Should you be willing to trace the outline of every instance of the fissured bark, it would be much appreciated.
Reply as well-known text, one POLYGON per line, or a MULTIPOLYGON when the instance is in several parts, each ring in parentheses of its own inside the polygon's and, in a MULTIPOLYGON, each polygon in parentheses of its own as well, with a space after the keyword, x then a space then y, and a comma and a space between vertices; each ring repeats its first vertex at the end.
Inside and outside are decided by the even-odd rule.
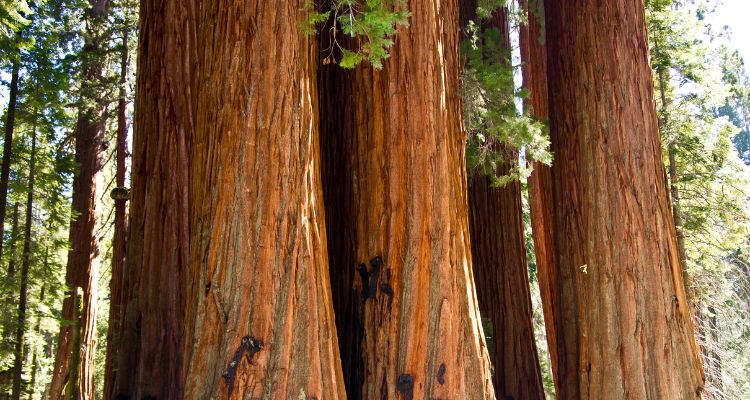
MULTIPOLYGON (((474 173, 469 182, 468 192, 471 247, 478 299, 482 317, 490 319, 492 328, 492 341, 488 343, 493 365, 493 383, 496 397, 504 399, 510 397, 516 399, 543 399, 544 395, 532 322, 533 315, 530 295, 522 213, 520 181, 515 180, 501 188, 492 187, 490 178, 480 173, 474 173)), ((489 20, 480 22, 481 29, 496 29, 504 40, 507 58, 491 61, 509 64, 511 55, 507 10, 503 7, 495 11, 489 20)), ((508 161, 497 169, 497 174, 504 175, 510 172, 518 161, 518 151, 499 143, 494 151, 503 152, 503 158, 508 161)), ((476 20, 476 1, 463 0, 462 13, 470 13, 461 20, 476 20)))
POLYGON ((115 210, 112 250, 110 288, 110 306, 106 341, 104 399, 111 399, 118 370, 116 366, 118 343, 120 339, 121 319, 122 312, 125 307, 123 292, 124 269, 127 235, 127 198, 122 198, 126 175, 126 163, 128 127, 127 118, 127 93, 126 89, 128 69, 129 39, 129 27, 124 27, 123 32, 120 69, 119 96, 117 110, 116 161, 115 179, 119 196, 114 196, 115 210))
POLYGON ((241 2, 215 0, 202 3, 199 19, 196 130, 190 154, 190 227, 191 249, 185 312, 185 398, 290 398, 345 399, 329 282, 318 141, 317 102, 315 70, 319 54, 313 37, 301 33, 302 22, 308 17, 302 0, 281 3, 256 0, 241 2))
POLYGON ((365 65, 355 72, 354 92, 356 123, 355 153, 356 221, 356 255, 358 264, 355 286, 358 293, 362 330, 363 380, 361 398, 456 398, 479 399, 494 398, 486 348, 480 323, 472 269, 469 237, 464 146, 459 89, 458 26, 458 1, 432 2, 412 0, 406 4, 411 14, 409 27, 400 27, 383 69, 379 71, 365 65))
POLYGON ((183 399, 183 325, 184 291, 189 253, 188 151, 193 129, 193 61, 195 57, 195 6, 191 0, 143 0, 141 4, 134 123, 132 174, 126 260, 124 266, 118 342, 116 378, 111 392, 115 398, 133 398, 183 399))
POLYGON ((553 213, 558 287, 560 306, 555 311, 560 398, 598 399, 603 398, 700 398, 704 377, 684 289, 674 222, 670 209, 661 152, 645 28, 643 2, 638 0, 616 0, 601 2, 546 0, 545 4, 551 136, 555 162, 552 168, 553 213))

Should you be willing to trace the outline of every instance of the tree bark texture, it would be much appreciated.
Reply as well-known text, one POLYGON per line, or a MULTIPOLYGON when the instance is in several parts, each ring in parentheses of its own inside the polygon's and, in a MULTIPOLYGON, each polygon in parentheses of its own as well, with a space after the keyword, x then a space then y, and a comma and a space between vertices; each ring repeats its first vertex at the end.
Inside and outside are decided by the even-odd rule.
MULTIPOLYGON (((528 195, 538 279, 553 378, 556 389, 559 384, 556 336, 554 317, 557 304, 556 293, 557 277, 555 259, 551 170, 548 166, 535 161, 532 173, 528 180, 528 195)), ((548 122, 549 113, 547 77, 547 53, 544 25, 544 7, 543 0, 523 0, 521 3, 528 16, 528 23, 521 26, 519 38, 521 50, 523 85, 528 94, 525 104, 532 116, 541 122, 548 122)))
POLYGON ((89 0, 87 35, 83 50, 85 54, 82 70, 81 104, 75 131, 75 160, 79 168, 73 180, 72 207, 75 217, 71 223, 69 240, 71 245, 68 255, 65 280, 68 287, 63 303, 62 318, 69 321, 79 320, 79 324, 61 325, 58 341, 50 393, 52 399, 64 398, 66 391, 81 399, 94 399, 94 366, 96 331, 96 307, 99 261, 98 239, 96 233, 98 218, 97 202, 101 185, 102 153, 106 111, 97 85, 103 79, 104 71, 102 30, 106 23, 107 0, 89 0), (80 342, 80 347, 73 346, 76 341, 80 342), (81 310, 78 318, 78 304, 81 310), (71 356, 74 351, 78 356, 71 356), (77 297, 80 292, 83 298, 77 297))
POLYGON ((301 33, 302 22, 308 17, 302 0, 281 3, 255 0, 247 2, 204 1, 198 19, 198 85, 195 135, 190 153, 190 229, 191 247, 185 314, 185 398, 292 398, 345 399, 328 272, 328 262, 319 157, 316 80, 317 49, 314 38, 301 33))
MULTIPOLYGON (((109 312, 106 348, 104 399, 112 399, 117 372, 116 364, 122 311, 124 306, 123 286, 127 236, 127 199, 121 198, 114 198, 115 210, 111 268, 110 291, 110 308, 109 312)), ((117 189, 124 189, 126 176, 127 138, 127 76, 128 72, 129 34, 130 28, 126 26, 123 30, 120 71, 119 92, 117 111, 116 162, 115 180, 117 189)))
POLYGON ((34 190, 36 167, 37 133, 36 125, 33 126, 32 133, 32 139, 29 168, 24 235, 23 254, 21 270, 21 276, 19 292, 18 313, 16 332, 14 358, 14 368, 12 392, 12 400, 20 400, 22 388, 22 378, 24 355, 28 351, 24 349, 24 337, 26 329, 28 293, 28 280, 31 258, 32 225, 34 190))
POLYGON ((545 4, 548 53, 548 71, 551 136, 555 162, 552 171, 556 260, 560 307, 555 310, 560 398, 637 398, 642 399, 699 398, 703 390, 704 378, 684 287, 660 146, 645 28, 643 2, 634 0, 618 0, 594 3, 581 1, 546 0, 545 4))
POLYGON ((112 395, 119 398, 145 399, 183 399, 183 326, 184 290, 189 254, 188 152, 194 125, 193 109, 195 44, 195 6, 192 0, 141 1, 133 146, 132 174, 126 260, 124 264, 121 319, 119 330, 117 369, 112 395))
POLYGON ((454 0, 437 3, 411 0, 407 6, 411 14, 409 28, 400 27, 382 72, 363 65, 355 72, 354 95, 356 122, 355 154, 356 222, 356 255, 358 263, 355 287, 359 294, 364 372, 360 397, 365 399, 386 398, 416 399, 427 398, 494 398, 487 354, 478 309, 471 263, 466 190, 465 155, 459 91, 458 24, 458 3, 454 0))
MULTIPOLYGON (((493 383, 496 397, 504 399, 510 397, 517 399, 543 399, 544 395, 532 321, 533 315, 530 295, 522 213, 520 181, 513 181, 501 188, 492 187, 491 178, 480 173, 474 173, 469 182, 468 195, 472 258, 481 315, 491 320, 493 341, 489 344, 493 367, 493 383)), ((503 7, 494 12, 492 18, 482 23, 482 29, 497 29, 504 40, 504 45, 507 50, 507 60, 493 60, 502 63, 510 62, 511 52, 507 10, 503 7)), ((504 175, 510 172, 518 161, 518 151, 501 143, 495 151, 503 152, 506 163, 498 168, 497 175, 504 175)), ((476 1, 463 1, 470 5, 471 17, 467 18, 476 20, 476 1)))

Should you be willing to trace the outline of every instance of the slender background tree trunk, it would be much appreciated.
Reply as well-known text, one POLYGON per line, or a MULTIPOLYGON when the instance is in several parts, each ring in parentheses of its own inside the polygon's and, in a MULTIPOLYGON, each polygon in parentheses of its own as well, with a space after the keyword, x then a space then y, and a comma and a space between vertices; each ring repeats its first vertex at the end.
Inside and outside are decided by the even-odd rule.
MULTIPOLYGON (((109 313, 106 349, 104 399, 111 399, 113 394, 117 371, 115 364, 117 357, 122 310, 124 309, 123 281, 127 234, 127 226, 126 222, 127 214, 127 199, 114 196, 115 210, 111 278, 110 283, 110 308, 109 313)), ((116 171, 115 176, 118 196, 122 196, 125 185, 127 146, 127 95, 128 53, 129 27, 124 27, 121 54, 119 92, 117 122, 116 151, 116 171)))
POLYGON ((598 3, 582 1, 546 0, 545 5, 549 68, 550 122, 555 163, 552 169, 556 257, 560 306, 555 311, 561 398, 700 398, 704 378, 684 287, 674 223, 662 161, 645 27, 643 2, 636 0, 616 0, 598 3))
POLYGON ((9 89, 8 107, 6 113, 5 129, 3 149, 2 163, 0 167, 0 261, 2 260, 3 252, 4 224, 7 208, 7 194, 12 154, 13 136, 15 125, 15 118, 17 103, 18 87, 20 64, 20 51, 16 50, 15 58, 12 63, 11 78, 9 89))
POLYGON ((75 131, 75 160, 79 168, 73 180, 72 206, 75 216, 70 228, 70 239, 71 247, 68 253, 65 281, 69 288, 63 302, 62 318, 68 321, 79 320, 78 325, 62 325, 59 334, 50 394, 52 400, 66 397, 65 392, 72 393, 77 397, 85 400, 94 398, 94 367, 96 332, 96 304, 98 289, 99 249, 96 231, 98 220, 97 202, 101 185, 102 155, 106 112, 98 84, 103 80, 104 71, 102 34, 106 20, 108 0, 90 0, 87 12, 88 21, 82 68, 81 104, 75 131), (80 346, 73 345, 80 341, 80 346))
POLYGON ((32 224, 33 210, 34 188, 36 168, 37 130, 35 123, 32 130, 32 141, 29 168, 24 235, 23 256, 21 270, 21 278, 19 294, 18 313, 14 358, 14 368, 12 394, 12 400, 20 400, 22 388, 22 377, 24 356, 26 351, 24 349, 24 338, 26 327, 27 301, 28 295, 28 280, 31 258, 32 224))
MULTIPOLYGON (((492 341, 488 343, 493 365, 493 383, 496 397, 504 399, 510 397, 517 399, 542 399, 544 395, 532 322, 533 315, 530 296, 522 214, 520 181, 513 181, 501 188, 491 187, 491 178, 477 172, 470 178, 468 190, 469 220, 473 266, 480 309, 483 318, 489 318, 492 326, 492 341)), ((481 24, 483 30, 496 29, 503 40, 506 59, 490 61, 507 64, 511 62, 510 34, 506 7, 502 7, 495 11, 492 18, 481 24)), ((498 175, 506 175, 517 165, 519 152, 501 143, 495 150, 501 152, 507 162, 498 169, 498 175)), ((477 20, 476 13, 477 1, 463 0, 462 9, 462 20, 477 20)))
MULTIPOLYGON (((557 278, 554 243, 552 183, 550 167, 535 161, 532 173, 528 180, 528 195, 538 279, 553 378, 556 389, 559 385, 557 347, 554 317, 559 300, 557 300, 557 278)), ((543 122, 548 122, 549 110, 548 102, 546 41, 544 27, 544 7, 543 0, 522 0, 521 4, 528 14, 528 23, 520 28, 520 38, 523 84, 528 94, 525 104, 534 118, 543 122)))

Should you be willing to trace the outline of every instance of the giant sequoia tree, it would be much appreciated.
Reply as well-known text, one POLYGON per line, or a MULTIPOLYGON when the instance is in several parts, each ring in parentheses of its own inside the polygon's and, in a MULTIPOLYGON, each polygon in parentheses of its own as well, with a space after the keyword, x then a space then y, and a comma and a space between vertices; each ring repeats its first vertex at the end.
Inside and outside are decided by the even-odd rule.
POLYGON ((643 2, 635 0, 622 0, 594 3, 579 1, 547 0, 545 6, 549 69, 550 123, 555 163, 552 169, 553 216, 555 232, 557 287, 560 303, 555 310, 559 395, 563 398, 699 398, 703 387, 703 375, 684 289, 673 218, 670 209, 660 146, 645 28, 643 2))
POLYGON ((205 397, 344 398, 327 269, 326 244, 319 173, 315 79, 316 52, 313 39, 302 34, 301 27, 307 15, 300 1, 280 7, 268 2, 242 6, 221 0, 202 4, 206 11, 196 16, 193 2, 176 0, 160 3, 142 2, 135 125, 133 185, 125 287, 126 299, 115 394, 122 396, 172 398, 201 398, 205 397))
POLYGON ((455 396, 461 398, 487 398, 493 396, 486 350, 479 321, 471 265, 464 159, 464 135, 462 131, 460 99, 458 95, 458 4, 454 1, 431 3, 414 0, 406 4, 412 15, 409 28, 399 28, 395 45, 381 72, 366 66, 355 71, 354 94, 355 101, 357 214, 355 223, 357 228, 356 256, 359 263, 356 286, 361 299, 362 351, 364 373, 361 394, 363 398, 414 398, 455 396))
POLYGON ((81 64, 82 85, 79 100, 79 113, 75 129, 75 159, 78 166, 73 183, 72 208, 75 214, 70 227, 70 238, 71 248, 68 254, 65 280, 70 290, 66 293, 62 313, 64 319, 74 323, 61 325, 58 341, 50 396, 54 399, 71 396, 89 399, 94 397, 94 348, 96 336, 96 307, 99 259, 98 238, 96 232, 98 217, 97 201, 101 185, 102 155, 102 145, 104 140, 105 112, 101 85, 104 73, 103 52, 108 0, 90 0, 87 4, 87 26, 81 64))
POLYGON ((106 390, 116 396, 134 398, 183 399, 182 364, 182 348, 184 285, 189 254, 188 201, 188 149, 193 130, 192 62, 195 58, 195 18, 191 0, 141 1, 133 145, 132 176, 126 259, 124 267, 121 298, 113 298, 112 303, 121 305, 120 320, 110 324, 118 338, 116 359, 110 357, 109 374, 106 390))
POLYGON ((185 398, 334 398, 345 398, 328 276, 325 225, 320 177, 315 72, 318 55, 313 37, 303 35, 301 28, 307 16, 301 0, 280 4, 264 1, 241 3, 219 0, 204 2, 198 21, 198 67, 195 135, 190 149, 190 261, 187 278, 185 321, 185 398))

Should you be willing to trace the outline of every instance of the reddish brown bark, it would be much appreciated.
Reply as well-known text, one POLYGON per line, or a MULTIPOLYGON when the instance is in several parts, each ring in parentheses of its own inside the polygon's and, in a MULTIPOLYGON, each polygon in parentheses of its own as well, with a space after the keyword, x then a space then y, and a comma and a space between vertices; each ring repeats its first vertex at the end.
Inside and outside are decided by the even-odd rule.
POLYGON ((195 52, 195 9, 191 0, 145 1, 141 2, 134 126, 132 176, 126 258, 123 279, 122 319, 118 347, 117 373, 113 393, 114 397, 140 399, 146 398, 183 399, 183 316, 184 290, 189 252, 188 152, 193 130, 193 84, 195 52))
POLYGON ((66 397, 66 390, 84 399, 93 398, 94 350, 96 330, 96 301, 99 261, 98 239, 95 233, 98 216, 96 201, 99 195, 102 162, 101 145, 103 140, 104 124, 103 110, 98 109, 81 113, 75 130, 76 146, 76 161, 79 167, 73 182, 72 209, 77 216, 71 223, 70 238, 71 247, 69 251, 66 272, 66 283, 70 289, 66 293, 63 305, 62 316, 65 320, 78 322, 71 325, 62 325, 59 334, 50 396, 54 399, 66 397), (73 348, 74 336, 80 336, 80 349, 73 348), (82 312, 79 318, 75 304, 82 304, 82 312), (81 288, 82 298, 79 298, 77 288, 81 288), (71 356, 72 351, 79 353, 78 357, 71 356), (79 359, 78 366, 71 361, 79 359), (71 378, 77 376, 77 381, 71 378))
MULTIPOLYGON (((472 257, 480 309, 483 318, 489 318, 492 326, 492 340, 488 345, 493 364, 493 384, 497 398, 532 399, 543 399, 544 395, 533 329, 532 314, 522 216, 520 182, 513 181, 501 188, 493 188, 489 177, 476 173, 470 181, 468 189, 469 218, 472 257)), ((507 59, 493 61, 500 63, 510 63, 510 37, 506 8, 496 10, 491 19, 482 23, 483 29, 497 29, 504 40, 507 59)), ((507 162, 496 171, 500 176, 508 173, 517 165, 518 151, 501 144, 495 150, 502 152, 507 162)), ((476 21, 476 1, 464 1, 462 14, 469 14, 463 20, 472 19, 476 21)))
MULTIPOLYGON (((550 167, 535 161, 532 173, 528 180, 528 193, 538 279, 553 378, 556 388, 559 381, 557 359, 556 331, 554 323, 554 317, 557 303, 556 296, 557 276, 555 262, 554 235, 552 209, 553 204, 551 174, 550 167)), ((525 0, 521 2, 528 15, 528 23, 521 26, 520 33, 523 85, 528 94, 525 104, 532 116, 541 122, 547 122, 549 114, 547 76, 547 60, 544 30, 544 6, 542 0, 525 0)))
POLYGON ((556 311, 560 398, 699 398, 703 389, 703 373, 683 283, 674 223, 669 204, 653 96, 653 85, 648 59, 643 3, 635 0, 618 0, 596 3, 580 1, 546 0, 545 5, 549 69, 550 117, 552 146, 556 161, 552 169, 556 258, 560 306, 556 311))
POLYGON ((96 326, 96 306, 98 279, 99 257, 98 239, 96 233, 98 218, 97 201, 101 184, 102 150, 106 114, 99 86, 104 76, 103 35, 107 12, 107 0, 89 0, 87 12, 87 36, 83 47, 82 80, 79 113, 75 131, 75 160, 79 168, 74 177, 72 197, 72 207, 75 218, 71 223, 69 240, 71 245, 68 255, 65 278, 68 289, 63 303, 62 318, 76 323, 69 325, 62 325, 60 330, 49 398, 56 399, 67 398, 94 399, 94 369, 96 326))
POLYGON ((458 74, 458 3, 454 0, 436 3, 413 0, 406 5, 411 13, 409 28, 401 27, 382 71, 363 66, 355 72, 356 157, 355 176, 356 199, 357 259, 360 264, 356 287, 361 300, 359 313, 363 329, 362 348, 364 367, 361 397, 366 399, 383 398, 494 398, 487 354, 478 314, 470 252, 464 151, 465 136, 462 130, 458 74))
POLYGON ((303 398, 334 399, 345 398, 331 298, 320 174, 315 67, 319 56, 313 38, 300 32, 305 17, 303 0, 280 3, 265 1, 234 2, 217 0, 203 2, 198 31, 199 65, 195 138, 190 152, 191 250, 185 313, 185 398, 303 398))
POLYGON ((127 118, 127 85, 129 42, 129 32, 130 28, 126 26, 123 30, 120 71, 119 92, 117 119, 116 152, 116 167, 115 176, 117 188, 113 194, 115 209, 110 287, 110 305, 106 347, 104 399, 112 399, 117 372, 116 364, 122 311, 125 307, 123 293, 123 280, 127 235, 127 227, 126 223, 127 213, 127 198, 123 199, 126 173, 127 131, 128 127, 127 118))

